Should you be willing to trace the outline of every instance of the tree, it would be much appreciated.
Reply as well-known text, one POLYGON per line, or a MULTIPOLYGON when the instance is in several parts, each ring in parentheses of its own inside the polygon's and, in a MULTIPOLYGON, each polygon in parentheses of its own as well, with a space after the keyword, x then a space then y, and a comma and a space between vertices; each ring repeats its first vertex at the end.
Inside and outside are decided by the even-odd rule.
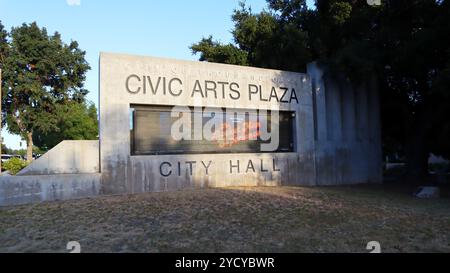
POLYGON ((45 133, 38 130, 33 134, 33 141, 36 145, 44 150, 48 150, 52 148, 62 141, 65 140, 93 140, 98 139, 98 126, 97 109, 93 103, 85 103, 71 102, 66 104, 60 104, 56 106, 55 115, 57 118, 56 127, 59 129, 45 133))
MULTIPOLYGON (((3 72, 2 71, 4 62, 8 53, 9 48, 8 44, 7 39, 8 34, 0 20, 0 92, 1 90, 2 80, 2 76, 3 72)), ((0 131, 3 127, 4 122, 3 117, 3 113, 0 113, 0 131)), ((1 91, 0 99, 0 103, 2 103, 2 100, 3 94, 1 91)), ((0 149, 0 155, 4 153, 5 153, 3 149, 0 149)), ((1 140, 0 140, 1 143, 3 141, 1 140)), ((1 163, 0 161, 0 165, 1 167, 1 163)), ((1 169, 0 167, 0 171, 1 173, 1 169)), ((1 138, 1 133, 0 136, 1 138)), ((3 148, 3 143, 2 146, 3 148)))
POLYGON ((297 71, 306 69, 306 64, 312 60, 310 52, 307 42, 307 33, 300 29, 290 22, 281 23, 272 12, 263 11, 259 14, 253 14, 250 7, 246 7, 244 3, 240 2, 240 8, 234 11, 232 18, 235 24, 233 34, 235 44, 230 43, 225 45, 218 42, 212 42, 212 35, 207 39, 203 39, 198 43, 191 45, 192 53, 201 53, 200 58, 201 61, 217 62, 241 65, 249 65, 267 68, 271 68, 297 71))
POLYGON ((450 102, 450 76, 449 72, 450 64, 450 42, 448 38, 450 31, 450 23, 448 19, 450 15, 450 1, 439 1, 423 0, 421 1, 403 1, 391 2, 389 6, 384 9, 381 23, 384 27, 379 30, 380 36, 378 44, 384 43, 382 69, 379 73, 384 96, 383 105, 384 116, 383 123, 387 134, 396 131, 396 139, 405 151, 408 178, 412 180, 421 180, 426 176, 428 169, 428 154, 432 152, 449 157, 449 146, 448 141, 441 141, 442 137, 449 139, 448 121, 449 111, 448 106, 450 102), (395 98, 397 105, 390 104, 390 98, 395 98), (394 122, 388 115, 396 118, 394 122), (401 127, 400 131, 395 127, 401 127))
MULTIPOLYGON (((355 83, 375 73, 381 90, 381 102, 383 147, 387 150, 394 149, 404 151, 407 163, 407 176, 411 181, 423 179, 427 173, 427 160, 430 151, 450 158, 450 122, 448 118, 450 110, 450 43, 448 37, 450 30, 450 2, 446 0, 416 0, 382 1, 382 6, 369 6, 366 1, 346 0, 316 0, 316 9, 308 10, 304 0, 268 0, 269 11, 254 14, 243 3, 240 10, 235 10, 232 17, 235 23, 233 34, 237 48, 246 52, 248 65, 282 69, 304 72, 306 63, 312 60, 318 60, 329 65, 330 69, 342 71, 355 83)), ((207 61, 223 61, 214 55, 203 55, 207 61)), ((213 44, 207 49, 211 52, 222 44, 213 44)), ((197 50, 203 54, 204 50, 197 50)))
MULTIPOLYGON (((422 0, 410 1, 385 1, 381 7, 372 7, 360 2, 350 1, 323 1, 318 1, 318 23, 321 27, 332 31, 334 41, 322 47, 327 49, 326 53, 319 56, 336 64, 349 75, 361 78, 370 73, 377 74, 382 95, 381 102, 383 143, 385 148, 393 148, 404 152, 407 164, 406 177, 410 182, 423 181, 428 172, 428 158, 430 151, 448 157, 449 143, 441 140, 449 137, 448 128, 449 80, 449 42, 450 24, 448 18, 450 14, 449 1, 422 0), (333 18, 328 12, 333 11, 332 6, 344 2, 351 11, 345 17, 340 24, 327 23, 326 19, 333 18)), ((316 31, 315 37, 322 41, 326 41, 326 31, 316 31)))
POLYGON ((6 116, 6 123, 10 132, 19 135, 27 141, 27 160, 32 161, 33 137, 34 132, 46 133, 57 130, 58 117, 56 114, 58 106, 66 104, 72 101, 83 102, 88 91, 84 88, 85 72, 90 69, 85 59, 85 52, 80 50, 76 41, 65 44, 61 39, 60 33, 56 32, 52 35, 48 35, 46 28, 40 28, 35 22, 30 24, 24 24, 20 27, 12 28, 10 35, 9 52, 4 61, 3 68, 3 87, 4 93, 2 110, 6 116))
POLYGON ((201 53, 200 58, 201 61, 210 61, 214 62, 231 64, 242 65, 247 65, 247 60, 248 56, 246 51, 242 50, 231 44, 223 45, 221 43, 212 40, 212 35, 207 38, 203 38, 199 43, 195 44, 190 47, 194 55, 195 53, 201 53))
POLYGON ((0 20, 0 64, 2 64, 4 63, 9 50, 9 48, 7 40, 8 33, 4 28, 4 27, 0 20))
POLYGON ((4 144, 1 144, 1 150, 3 154, 12 154, 13 152, 13 150, 9 148, 4 144))

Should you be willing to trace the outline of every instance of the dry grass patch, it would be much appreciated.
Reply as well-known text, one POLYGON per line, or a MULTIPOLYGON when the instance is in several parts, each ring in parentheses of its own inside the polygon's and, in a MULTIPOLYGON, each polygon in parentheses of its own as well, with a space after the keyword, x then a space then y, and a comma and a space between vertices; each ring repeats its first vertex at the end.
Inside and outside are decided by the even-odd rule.
POLYGON ((97 198, 0 208, 0 252, 66 252, 66 242, 74 240, 79 241, 83 252, 336 252, 365 252, 366 243, 373 240, 380 241, 383 252, 450 252, 450 199, 446 197, 436 200, 421 200, 412 197, 409 189, 379 186, 326 187, 309 188, 301 187, 267 187, 211 189, 118 196, 106 196, 97 198))

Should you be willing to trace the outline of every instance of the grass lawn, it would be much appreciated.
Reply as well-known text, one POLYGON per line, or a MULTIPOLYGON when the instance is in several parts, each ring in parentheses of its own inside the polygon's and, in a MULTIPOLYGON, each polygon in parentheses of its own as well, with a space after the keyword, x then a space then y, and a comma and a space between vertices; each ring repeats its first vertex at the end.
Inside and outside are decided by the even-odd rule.
POLYGON ((382 252, 450 252, 450 198, 445 194, 441 199, 425 200, 412 197, 410 188, 381 185, 366 185, 362 186, 320 187, 267 187, 210 189, 117 196, 110 196, 87 199, 45 203, 12 207, 0 207, 0 252, 66 252, 67 241, 80 241, 82 252, 368 252, 365 248, 368 241, 380 241, 382 252))

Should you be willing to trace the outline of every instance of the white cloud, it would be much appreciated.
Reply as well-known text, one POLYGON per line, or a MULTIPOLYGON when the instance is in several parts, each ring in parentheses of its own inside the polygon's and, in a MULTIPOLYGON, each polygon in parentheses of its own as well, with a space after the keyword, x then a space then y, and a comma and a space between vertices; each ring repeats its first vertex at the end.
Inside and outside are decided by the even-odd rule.
POLYGON ((67 4, 70 6, 79 6, 81 4, 81 0, 66 0, 67 4))

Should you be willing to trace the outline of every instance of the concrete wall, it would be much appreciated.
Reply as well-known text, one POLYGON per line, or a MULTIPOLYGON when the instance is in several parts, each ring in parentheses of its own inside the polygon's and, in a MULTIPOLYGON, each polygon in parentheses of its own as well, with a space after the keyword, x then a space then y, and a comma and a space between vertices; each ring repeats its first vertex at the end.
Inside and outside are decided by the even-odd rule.
POLYGON ((98 195, 100 191, 101 174, 99 172, 99 142, 96 140, 92 141, 79 140, 75 141, 63 141, 38 159, 34 161, 15 176, 0 176, 0 206, 13 205, 45 201, 64 200, 88 197, 98 195))
POLYGON ((100 188, 100 179, 101 175, 99 173, 95 174, 84 174, 52 175, 17 176, 0 176, 0 206, 24 204, 45 201, 63 200, 81 198, 98 195, 100 188))
MULTIPOLYGON (((177 189, 193 187, 206 187, 268 185, 331 185, 381 182, 382 169, 381 160, 380 126, 378 94, 374 79, 370 79, 359 86, 353 86, 345 77, 334 77, 324 68, 312 62, 308 67, 308 74, 211 63, 183 61, 158 58, 107 53, 102 53, 100 57, 100 140, 100 154, 102 178, 102 193, 128 193, 177 189), (174 155, 142 156, 131 156, 129 130, 129 104, 202 106, 260 109, 275 109, 295 111, 296 151, 291 153, 174 155), (173 96, 168 93, 130 92, 126 87, 126 80, 129 75, 172 78, 176 77, 182 81, 182 92, 180 96, 173 96), (191 91, 196 80, 203 82, 207 80, 215 81, 236 82, 241 88, 241 98, 237 100, 210 97, 206 98, 192 96, 191 91), (296 89, 300 103, 284 103, 273 101, 249 100, 245 88, 250 84, 262 85, 263 97, 268 97, 272 87, 278 88, 284 86, 296 89), (249 161, 267 166, 275 163, 278 167, 264 172, 262 168, 251 173, 243 172, 238 173, 230 171, 230 164, 237 164, 238 159, 243 168, 249 161), (160 169, 162 163, 172 167, 181 165, 181 173, 176 175, 162 176, 160 169), (208 173, 202 168, 201 162, 212 163, 208 173), (194 166, 192 172, 185 162, 193 162, 194 166)), ((135 85, 132 90, 137 90, 143 85, 135 85)))
POLYGON ((375 79, 371 78, 356 86, 351 84, 345 77, 332 75, 327 69, 315 63, 308 64, 308 74, 211 63, 185 61, 107 53, 100 53, 100 141, 64 141, 25 169, 17 176, 0 176, 0 205, 20 204, 50 200, 60 200, 107 194, 130 193, 173 190, 187 188, 237 186, 318 185, 332 185, 382 182, 380 119, 378 92, 375 79), (129 111, 131 104, 226 107, 230 108, 286 110, 295 112, 295 151, 287 153, 188 154, 131 156, 129 111), (177 97, 167 92, 130 92, 126 86, 126 80, 129 75, 172 78, 178 78, 182 83, 179 87, 182 91, 177 97), (234 82, 240 86, 240 99, 193 96, 191 92, 197 81, 234 82), (272 88, 286 87, 296 90, 298 101, 287 102, 271 101, 249 97, 247 88, 250 84, 261 85, 261 97, 268 98, 272 88), (255 168, 248 172, 249 161, 255 168))
POLYGON ((130 193, 146 191, 159 191, 189 187, 220 186, 232 185, 237 186, 266 185, 315 185, 313 121, 311 82, 306 74, 221 64, 175 60, 159 58, 107 53, 101 53, 100 58, 100 153, 102 180, 102 193, 130 193), (198 106, 223 107, 254 109, 274 109, 295 111, 296 151, 291 153, 234 154, 168 155, 131 156, 130 148, 129 113, 130 104, 198 106), (156 77, 175 78, 182 80, 182 86, 176 86, 183 91, 177 97, 161 90, 155 95, 151 91, 143 92, 141 82, 134 79, 133 91, 141 87, 141 92, 131 92, 126 88, 126 78, 131 75, 156 77), (196 80, 202 83, 208 81, 234 82, 239 85, 240 99, 234 100, 229 97, 202 97, 191 94, 196 80), (284 103, 249 97, 248 88, 249 84, 261 85, 263 98, 268 98, 272 87, 278 88, 282 87, 295 88, 298 102, 284 103), (180 161, 182 169, 180 175, 162 176, 159 169, 164 161, 175 167, 180 161), (240 169, 245 169, 250 159, 256 166, 255 172, 231 172, 229 164, 237 164, 238 159, 242 165, 240 169), (211 162, 211 167, 207 174, 203 168, 200 161, 211 162), (185 162, 194 161, 195 166, 192 172, 185 162), (273 165, 275 160, 276 167, 266 171, 267 165, 273 165), (258 168, 262 160, 263 168, 258 168))
POLYGON ((308 73, 311 77, 313 91, 315 124, 315 151, 316 185, 331 185, 365 183, 382 183, 382 154, 380 128, 379 95, 375 79, 370 78, 355 87, 346 77, 333 75, 326 68, 315 63, 310 63, 307 68, 308 73))
POLYGON ((41 157, 34 161, 28 166, 19 172, 18 175, 38 175, 61 174, 66 174, 99 173, 99 140, 67 140, 60 143, 41 157))

